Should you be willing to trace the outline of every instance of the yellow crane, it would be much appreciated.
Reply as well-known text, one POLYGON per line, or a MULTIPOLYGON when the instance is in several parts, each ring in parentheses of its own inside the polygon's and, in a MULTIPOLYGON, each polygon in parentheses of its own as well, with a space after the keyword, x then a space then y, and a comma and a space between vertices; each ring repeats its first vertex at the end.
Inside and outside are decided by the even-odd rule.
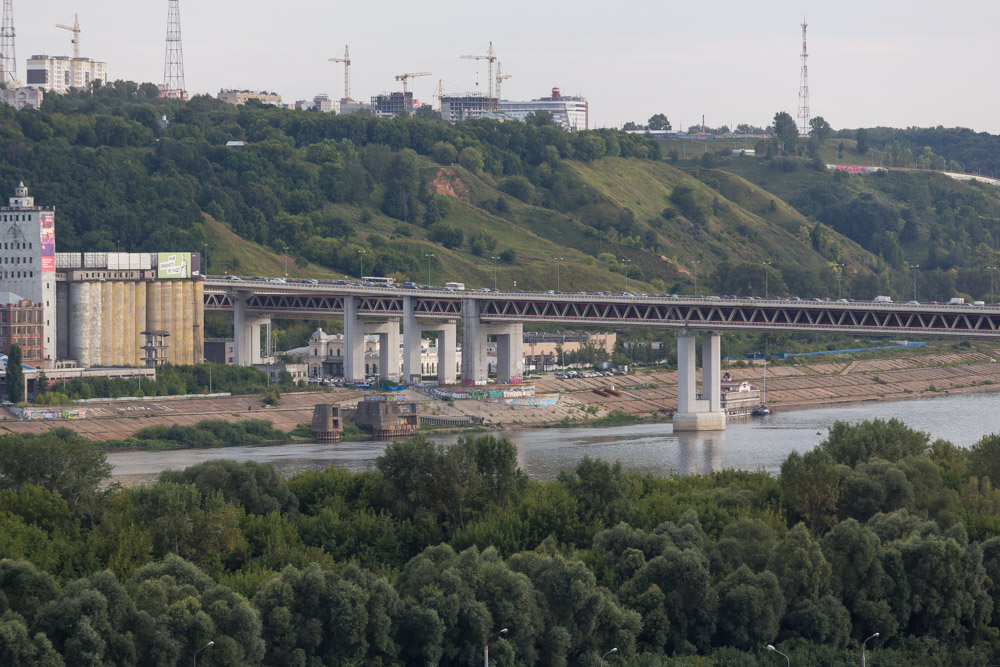
POLYGON ((71 74, 72 78, 71 87, 76 87, 77 83, 77 71, 79 56, 79 35, 81 31, 78 20, 78 15, 74 13, 74 22, 72 26, 68 26, 63 24, 56 24, 56 28, 64 29, 73 33, 72 43, 74 52, 73 59, 71 66, 71 74))
POLYGON ((344 70, 344 97, 346 100, 350 100, 350 69, 351 63, 348 46, 346 44, 343 58, 329 58, 329 61, 343 63, 345 67, 344 70))
POLYGON ((498 102, 502 98, 501 93, 501 86, 503 81, 513 77, 509 74, 503 74, 501 64, 499 61, 497 64, 496 87, 496 94, 498 102))
POLYGON ((493 106, 493 88, 494 84, 493 75, 493 63, 496 62, 496 58, 492 43, 490 40, 487 55, 464 55, 460 57, 462 59, 487 60, 489 68, 488 80, 489 96, 489 100, 490 111, 494 111, 493 106))
POLYGON ((415 73, 406 73, 395 76, 395 80, 403 82, 403 90, 404 96, 407 92, 407 83, 408 79, 416 77, 424 76, 428 76, 432 74, 431 72, 417 72, 415 73))
POLYGON ((437 99, 439 104, 439 111, 441 107, 443 96, 443 84, 440 78, 438 84, 434 92, 434 95, 437 99))

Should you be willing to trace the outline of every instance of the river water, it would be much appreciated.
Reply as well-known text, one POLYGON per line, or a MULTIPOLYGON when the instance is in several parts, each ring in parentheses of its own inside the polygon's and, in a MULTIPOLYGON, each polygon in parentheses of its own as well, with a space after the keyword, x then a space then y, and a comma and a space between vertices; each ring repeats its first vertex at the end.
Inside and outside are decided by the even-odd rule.
MULTIPOLYGON (((731 421, 725 432, 673 434, 670 424, 642 424, 604 428, 562 428, 498 431, 517 445, 521 466, 536 480, 554 479, 560 470, 573 468, 584 456, 620 461, 626 470, 661 474, 700 474, 722 469, 737 469, 778 471, 782 462, 792 450, 807 451, 820 443, 834 421, 858 422, 876 418, 898 418, 911 427, 967 448, 984 435, 1000 431, 1000 393, 988 392, 891 402, 873 402, 799 410, 779 410, 767 418, 745 418, 731 421)), ((272 463, 283 475, 335 465, 353 470, 371 469, 387 444, 380 442, 354 442, 331 444, 299 444, 278 446, 175 450, 160 452, 112 452, 107 459, 115 466, 114 477, 124 484, 152 483, 163 469, 187 467, 207 460, 224 459, 272 463)), ((432 436, 437 442, 453 442, 459 434, 453 433, 432 436)))

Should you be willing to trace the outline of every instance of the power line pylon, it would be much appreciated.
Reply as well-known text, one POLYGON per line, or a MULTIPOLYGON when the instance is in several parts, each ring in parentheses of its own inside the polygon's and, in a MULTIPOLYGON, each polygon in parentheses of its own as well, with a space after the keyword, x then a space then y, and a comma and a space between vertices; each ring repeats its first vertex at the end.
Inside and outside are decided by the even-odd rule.
POLYGON ((162 97, 181 99, 187 99, 184 70, 179 7, 179 0, 168 0, 168 24, 166 38, 166 45, 164 71, 164 80, 160 93, 162 97))
POLYGON ((807 24, 804 19, 801 25, 802 31, 802 42, 801 65, 799 100, 799 108, 798 115, 801 124, 800 129, 800 136, 807 136, 809 132, 810 113, 809 102, 808 70, 807 61, 808 57, 807 48, 807 24))
POLYGON ((3 8, 2 27, 0 27, 0 75, 2 75, 2 83, 11 83, 17 81, 15 42, 15 31, 13 19, 12 0, 4 0, 3 8))

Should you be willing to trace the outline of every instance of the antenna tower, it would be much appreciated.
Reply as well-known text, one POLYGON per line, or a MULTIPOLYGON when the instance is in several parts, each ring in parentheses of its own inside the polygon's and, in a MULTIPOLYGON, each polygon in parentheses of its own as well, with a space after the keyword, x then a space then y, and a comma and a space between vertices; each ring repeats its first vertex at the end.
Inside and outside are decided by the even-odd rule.
POLYGON ((13 19, 12 0, 3 0, 3 8, 2 27, 0 27, 0 75, 2 75, 2 83, 17 82, 15 44, 15 32, 13 19))
POLYGON ((807 48, 807 24, 804 18, 801 26, 802 32, 801 72, 800 77, 799 104, 798 116, 801 122, 800 131, 800 136, 808 136, 809 132, 810 113, 809 102, 808 71, 807 61, 808 57, 807 48))
POLYGON ((184 71, 179 8, 179 0, 168 0, 168 21, 164 70, 164 80, 160 93, 162 97, 181 99, 187 99, 184 71))

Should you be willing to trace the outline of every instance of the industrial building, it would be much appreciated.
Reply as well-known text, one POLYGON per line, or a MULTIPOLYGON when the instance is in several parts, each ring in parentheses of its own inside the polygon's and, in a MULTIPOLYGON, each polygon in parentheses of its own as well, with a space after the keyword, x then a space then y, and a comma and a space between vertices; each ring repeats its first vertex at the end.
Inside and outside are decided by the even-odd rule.
POLYGON ((244 90, 226 89, 221 89, 217 96, 217 99, 235 105, 242 105, 251 100, 256 100, 264 104, 272 105, 281 107, 282 103, 281 96, 273 92, 244 90))
POLYGON ((34 55, 27 61, 26 82, 27 87, 42 89, 47 92, 65 94, 72 89, 89 90, 95 80, 107 81, 107 63, 84 58, 74 58, 63 56, 34 55))
POLYGON ((496 110, 499 104, 499 99, 477 94, 469 94, 460 96, 445 96, 441 98, 441 118, 447 122, 453 123, 482 117, 496 110))
POLYGON ((0 353, 9 354, 10 346, 17 343, 20 347, 23 361, 27 363, 36 364, 41 362, 44 356, 42 341, 44 333, 42 305, 9 292, 0 292, 0 353))
POLYGON ((550 97, 543 97, 525 102, 500 100, 499 104, 501 113, 508 118, 524 121, 528 116, 544 110, 551 115, 554 122, 568 131, 576 131, 589 129, 589 107, 586 99, 578 96, 563 96, 558 87, 554 87, 550 97))

